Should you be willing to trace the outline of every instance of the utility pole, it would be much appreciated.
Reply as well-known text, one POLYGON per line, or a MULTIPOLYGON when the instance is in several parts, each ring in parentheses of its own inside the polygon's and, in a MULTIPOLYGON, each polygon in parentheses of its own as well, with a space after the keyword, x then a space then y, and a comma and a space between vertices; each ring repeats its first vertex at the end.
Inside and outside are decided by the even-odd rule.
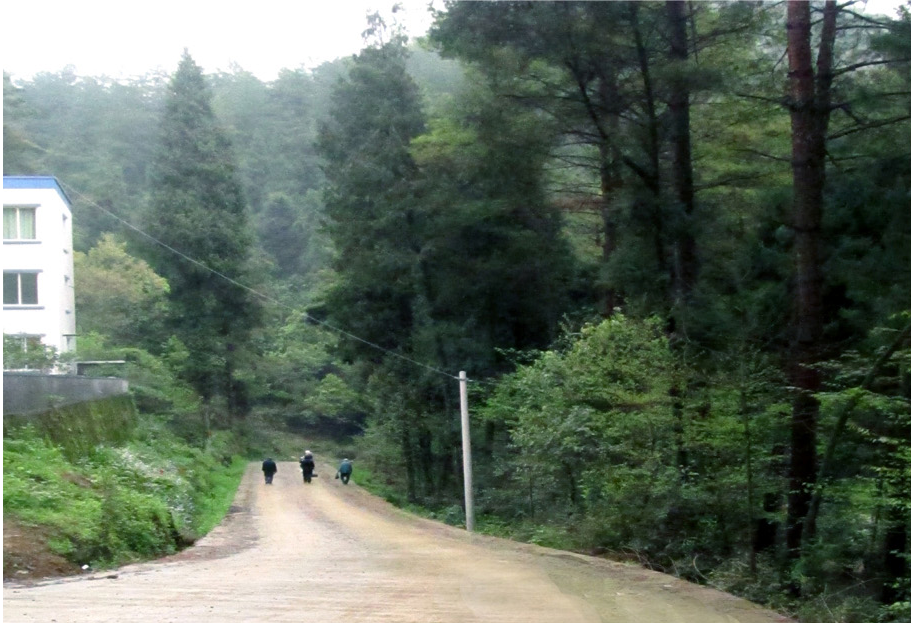
POLYGON ((460 391, 461 424, 462 440, 463 464, 465 509, 466 530, 471 533, 474 529, 474 519, 472 477, 471 447, 467 395, 467 376, 465 371, 460 371, 459 375, 460 391))

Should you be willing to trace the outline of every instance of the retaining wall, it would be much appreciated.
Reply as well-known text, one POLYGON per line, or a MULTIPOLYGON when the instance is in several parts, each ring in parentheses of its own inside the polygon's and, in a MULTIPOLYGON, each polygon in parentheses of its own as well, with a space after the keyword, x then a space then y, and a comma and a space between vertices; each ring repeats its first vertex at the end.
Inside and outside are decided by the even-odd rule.
POLYGON ((99 400, 128 393, 129 387, 128 381, 116 378, 100 378, 66 375, 52 375, 28 373, 3 372, 3 413, 7 415, 29 415, 42 413, 53 409, 80 403, 99 400))

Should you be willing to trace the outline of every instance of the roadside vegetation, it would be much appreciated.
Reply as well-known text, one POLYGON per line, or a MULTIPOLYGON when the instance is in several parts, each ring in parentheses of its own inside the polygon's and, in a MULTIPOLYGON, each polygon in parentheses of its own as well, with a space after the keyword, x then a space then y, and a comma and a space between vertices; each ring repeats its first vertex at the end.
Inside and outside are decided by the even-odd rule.
MULTIPOLYGON (((33 426, 16 427, 4 436, 3 467, 4 521, 13 520, 20 530, 31 531, 40 536, 49 551, 68 561, 75 570, 85 565, 95 570, 174 553, 208 532, 224 517, 248 461, 237 455, 226 458, 225 448, 192 448, 152 417, 142 417, 131 439, 117 445, 97 445, 88 453, 68 457, 66 451, 33 426)), ((29 561, 4 548, 4 577, 8 579, 29 579, 29 561)))

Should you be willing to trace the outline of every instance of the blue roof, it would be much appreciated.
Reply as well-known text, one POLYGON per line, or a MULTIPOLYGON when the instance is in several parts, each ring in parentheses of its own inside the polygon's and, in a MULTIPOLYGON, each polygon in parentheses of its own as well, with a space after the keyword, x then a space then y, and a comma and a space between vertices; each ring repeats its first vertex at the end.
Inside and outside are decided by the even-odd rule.
POLYGON ((72 207, 72 203, 62 188, 56 177, 50 176, 3 176, 3 189, 55 189, 68 206, 72 207))

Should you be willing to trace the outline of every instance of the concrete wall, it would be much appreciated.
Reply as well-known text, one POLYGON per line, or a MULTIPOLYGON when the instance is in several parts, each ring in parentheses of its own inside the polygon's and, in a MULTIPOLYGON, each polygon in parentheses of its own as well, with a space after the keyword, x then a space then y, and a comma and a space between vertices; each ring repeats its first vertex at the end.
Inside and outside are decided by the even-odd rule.
POLYGON ((98 378, 67 375, 50 375, 27 373, 3 372, 3 413, 13 415, 25 415, 44 412, 54 408, 128 393, 129 387, 127 380, 114 378, 98 378))

